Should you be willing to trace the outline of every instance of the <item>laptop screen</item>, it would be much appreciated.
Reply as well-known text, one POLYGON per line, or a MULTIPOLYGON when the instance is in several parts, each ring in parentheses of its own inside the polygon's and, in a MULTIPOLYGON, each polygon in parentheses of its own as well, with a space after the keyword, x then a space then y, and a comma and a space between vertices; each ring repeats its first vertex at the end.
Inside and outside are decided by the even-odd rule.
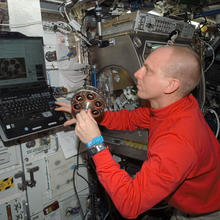
POLYGON ((30 38, 16 39, 0 39, 0 87, 11 86, 19 84, 32 83, 40 81, 45 81, 45 63, 44 58, 43 43, 42 38, 36 37, 37 38, 31 37, 30 38))

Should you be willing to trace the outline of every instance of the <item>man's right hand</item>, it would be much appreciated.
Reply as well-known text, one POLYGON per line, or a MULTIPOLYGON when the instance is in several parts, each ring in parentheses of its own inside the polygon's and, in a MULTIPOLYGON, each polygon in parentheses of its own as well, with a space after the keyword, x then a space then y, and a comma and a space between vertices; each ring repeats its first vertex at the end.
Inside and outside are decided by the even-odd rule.
MULTIPOLYGON (((55 108, 55 111, 61 111, 66 112, 71 114, 71 103, 69 102, 56 102, 54 103, 60 107, 55 108)), ((68 126, 76 123, 76 119, 73 117, 72 119, 68 120, 64 123, 64 126, 68 126)))

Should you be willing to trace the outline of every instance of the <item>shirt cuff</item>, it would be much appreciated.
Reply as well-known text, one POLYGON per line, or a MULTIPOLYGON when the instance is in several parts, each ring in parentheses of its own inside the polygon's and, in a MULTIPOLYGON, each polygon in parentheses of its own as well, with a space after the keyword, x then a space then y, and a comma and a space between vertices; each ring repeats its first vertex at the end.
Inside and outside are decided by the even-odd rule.
POLYGON ((115 160, 114 160, 110 151, 109 152, 109 147, 105 147, 107 148, 102 151, 98 153, 93 156, 93 159, 96 165, 97 170, 99 168, 105 167, 107 166, 116 164, 115 160))

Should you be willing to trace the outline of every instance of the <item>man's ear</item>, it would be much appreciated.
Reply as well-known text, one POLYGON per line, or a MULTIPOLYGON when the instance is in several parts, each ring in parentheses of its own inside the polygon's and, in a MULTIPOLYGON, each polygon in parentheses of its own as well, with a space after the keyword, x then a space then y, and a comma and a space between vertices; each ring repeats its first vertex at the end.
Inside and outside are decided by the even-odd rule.
POLYGON ((170 78, 168 81, 168 84, 164 92, 166 94, 170 94, 176 91, 176 89, 177 91, 180 85, 180 83, 179 79, 174 78, 170 78))

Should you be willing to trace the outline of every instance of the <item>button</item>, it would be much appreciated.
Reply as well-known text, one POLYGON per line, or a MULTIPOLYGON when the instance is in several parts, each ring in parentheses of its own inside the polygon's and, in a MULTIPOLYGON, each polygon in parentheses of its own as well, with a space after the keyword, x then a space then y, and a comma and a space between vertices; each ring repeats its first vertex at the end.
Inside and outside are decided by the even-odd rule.
POLYGON ((11 129, 11 125, 9 123, 7 126, 6 124, 6 129, 11 129))

